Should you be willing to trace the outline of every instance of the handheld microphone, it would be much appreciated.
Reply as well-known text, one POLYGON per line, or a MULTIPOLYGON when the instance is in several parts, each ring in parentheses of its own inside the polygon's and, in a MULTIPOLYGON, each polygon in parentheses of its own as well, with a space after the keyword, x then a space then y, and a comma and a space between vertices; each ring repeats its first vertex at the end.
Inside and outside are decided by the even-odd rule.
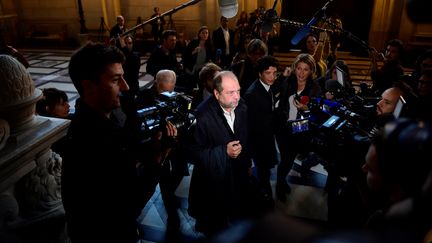
POLYGON ((219 6, 220 11, 222 16, 228 18, 230 18, 235 17, 238 11, 238 4, 236 0, 218 0, 219 6))
POLYGON ((216 61, 220 60, 222 56, 222 50, 221 49, 217 49, 216 51, 215 58, 216 61))
POLYGON ((309 97, 307 96, 301 96, 300 101, 301 104, 306 105, 309 103, 309 97))

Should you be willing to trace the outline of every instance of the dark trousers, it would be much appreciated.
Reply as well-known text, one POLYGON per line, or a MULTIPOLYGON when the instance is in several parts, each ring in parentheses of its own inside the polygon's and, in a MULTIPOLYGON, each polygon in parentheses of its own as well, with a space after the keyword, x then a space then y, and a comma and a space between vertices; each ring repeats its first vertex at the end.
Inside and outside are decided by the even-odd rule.
POLYGON ((301 153, 305 153, 309 150, 310 134, 306 132, 292 134, 284 133, 286 134, 281 133, 277 136, 277 140, 280 152, 281 158, 277 171, 277 183, 282 185, 286 184, 286 177, 291 169, 294 163, 295 157, 296 159, 297 154, 301 153))

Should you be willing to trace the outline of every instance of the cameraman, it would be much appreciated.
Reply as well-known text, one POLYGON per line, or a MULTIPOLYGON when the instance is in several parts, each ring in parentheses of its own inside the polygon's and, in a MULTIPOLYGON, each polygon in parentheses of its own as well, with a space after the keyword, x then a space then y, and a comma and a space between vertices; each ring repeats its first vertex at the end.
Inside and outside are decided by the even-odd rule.
POLYGON ((430 195, 427 191, 427 182, 432 166, 429 159, 432 147, 432 131, 429 123, 419 120, 403 118, 386 124, 379 135, 375 137, 369 148, 362 168, 366 175, 366 182, 370 190, 374 193, 371 201, 374 202, 367 224, 368 229, 381 233, 388 233, 399 242, 428 242, 423 240, 426 234, 431 229, 430 216, 430 195))
POLYGON ((416 98, 409 86, 404 83, 395 82, 393 86, 385 90, 381 95, 381 99, 376 105, 376 116, 371 120, 372 130, 367 130, 368 134, 366 135, 356 129, 365 129, 356 125, 344 131, 344 136, 334 149, 329 149, 333 152, 339 151, 332 157, 335 161, 326 161, 328 173, 327 185, 329 205, 328 218, 330 223, 337 227, 359 227, 364 225, 370 212, 369 197, 367 186, 364 180, 364 175, 361 167, 368 149, 371 142, 370 138, 375 136, 380 133, 385 125, 389 122, 397 119, 394 113, 397 103, 401 96, 405 98, 406 102, 400 114, 403 117, 412 117, 414 114, 412 109, 415 104, 416 98), (340 180, 341 176, 345 177, 344 181, 340 180))
MULTIPOLYGON (((137 162, 140 158, 147 162, 153 159, 149 154, 136 151, 138 144, 129 130, 124 126, 122 114, 120 108, 120 94, 129 88, 124 78, 122 65, 125 60, 125 55, 117 47, 99 43, 89 42, 72 55, 69 65, 69 75, 80 96, 79 104, 73 117, 66 138, 61 181, 63 205, 66 213, 67 231, 72 242, 125 242, 136 243, 138 239, 137 230, 137 219, 146 203, 145 196, 145 182, 139 180, 137 170, 137 162)), ((172 125, 168 124, 167 136, 175 136, 176 132, 172 125)))
MULTIPOLYGON (((183 151, 179 146, 178 139, 182 139, 182 136, 177 137, 183 131, 178 131, 174 126, 176 138, 171 140, 164 139, 160 140, 161 144, 156 145, 167 149, 158 155, 157 163, 147 164, 142 165, 147 176, 144 176, 150 180, 150 186, 149 191, 153 194, 159 182, 163 202, 168 215, 167 224, 167 229, 169 233, 180 229, 180 220, 177 211, 179 207, 179 203, 178 199, 175 195, 175 191, 185 175, 189 175, 188 172, 187 163, 183 151)), ((165 69, 163 69, 157 72, 155 82, 151 88, 140 92, 138 104, 141 107, 148 107, 158 105, 158 100, 163 92, 172 92, 175 90, 176 80, 176 75, 174 71, 165 69)), ((161 131, 152 131, 152 137, 158 137, 161 135, 161 131)))

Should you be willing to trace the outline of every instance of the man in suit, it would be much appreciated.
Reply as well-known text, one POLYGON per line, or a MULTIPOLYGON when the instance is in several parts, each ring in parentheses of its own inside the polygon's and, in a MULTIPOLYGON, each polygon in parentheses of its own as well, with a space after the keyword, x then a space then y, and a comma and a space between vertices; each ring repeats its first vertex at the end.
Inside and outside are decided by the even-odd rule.
POLYGON ((248 195, 248 186, 250 175, 251 159, 248 152, 247 108, 244 100, 240 98, 240 85, 235 75, 229 71, 223 71, 215 76, 213 86, 213 95, 198 106, 196 114, 196 126, 192 132, 192 140, 189 147, 194 165, 189 194, 189 214, 196 219, 195 229, 209 236, 213 235, 226 228, 234 222, 256 212, 252 207, 256 201, 248 195))
MULTIPOLYGON (((130 88, 123 76, 124 72, 122 65, 125 60, 124 54, 117 47, 98 43, 89 42, 72 55, 69 65, 69 74, 80 96, 79 105, 73 117, 66 137, 61 176, 62 200, 66 215, 68 234, 72 242, 125 242, 136 243, 138 239, 137 230, 137 219, 146 203, 145 196, 146 185, 137 173, 137 162, 154 160, 155 149, 146 151, 141 150, 141 143, 135 139, 135 135, 123 123, 124 114, 120 113, 121 102, 120 97, 121 92, 126 91, 130 88)), ((153 140, 156 145, 162 138, 167 136, 172 137, 177 136, 177 131, 173 124, 167 124, 167 129, 163 137, 153 140)))
POLYGON ((177 59, 176 54, 176 50, 177 32, 174 30, 165 30, 162 35, 162 40, 161 44, 156 46, 156 47, 151 54, 148 60, 147 65, 146 71, 154 77, 156 76, 157 72, 163 69, 173 70, 178 76, 182 72, 182 67, 177 59))
POLYGON ((244 98, 248 107, 248 118, 250 142, 253 160, 257 168, 257 174, 262 194, 266 207, 272 207, 274 203, 272 196, 272 191, 270 183, 270 170, 277 162, 277 155, 274 132, 274 98, 271 91, 271 86, 276 79, 276 75, 278 64, 277 59, 272 56, 265 56, 257 60, 257 69, 259 78, 254 81, 245 93, 244 98))
POLYGON ((160 8, 158 7, 154 7, 154 12, 151 16, 151 18, 159 17, 156 20, 151 23, 151 28, 152 26, 151 32, 154 38, 155 44, 158 45, 161 38, 162 34, 164 30, 165 20, 162 16, 161 18, 160 8))
POLYGON ((221 26, 213 32, 212 38, 214 46, 216 52, 215 57, 215 61, 221 68, 226 69, 230 67, 233 57, 236 52, 234 49, 234 31, 228 28, 228 18, 221 16, 220 21, 221 26), (217 50, 220 49, 220 51, 217 50))
POLYGON ((121 34, 124 33, 125 29, 125 21, 123 16, 121 15, 120 15, 116 17, 116 25, 113 26, 110 31, 110 37, 116 37, 121 34))

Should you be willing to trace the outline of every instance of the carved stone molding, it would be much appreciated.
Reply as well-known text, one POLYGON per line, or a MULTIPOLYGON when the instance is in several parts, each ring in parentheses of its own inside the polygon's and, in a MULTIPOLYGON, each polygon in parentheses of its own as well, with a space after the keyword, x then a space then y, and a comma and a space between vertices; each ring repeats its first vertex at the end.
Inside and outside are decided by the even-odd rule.
MULTIPOLYGON (((62 159, 58 154, 53 152, 50 148, 52 144, 65 136, 70 122, 69 120, 44 117, 35 115, 35 104, 41 96, 41 91, 35 88, 28 71, 17 61, 11 57, 0 54, 0 242, 2 237, 17 234, 17 232, 32 232, 43 233, 47 235, 59 233, 49 228, 40 228, 47 221, 64 217, 64 210, 62 205, 60 180, 62 159)), ((18 237, 31 237, 31 235, 22 235, 18 237)))

